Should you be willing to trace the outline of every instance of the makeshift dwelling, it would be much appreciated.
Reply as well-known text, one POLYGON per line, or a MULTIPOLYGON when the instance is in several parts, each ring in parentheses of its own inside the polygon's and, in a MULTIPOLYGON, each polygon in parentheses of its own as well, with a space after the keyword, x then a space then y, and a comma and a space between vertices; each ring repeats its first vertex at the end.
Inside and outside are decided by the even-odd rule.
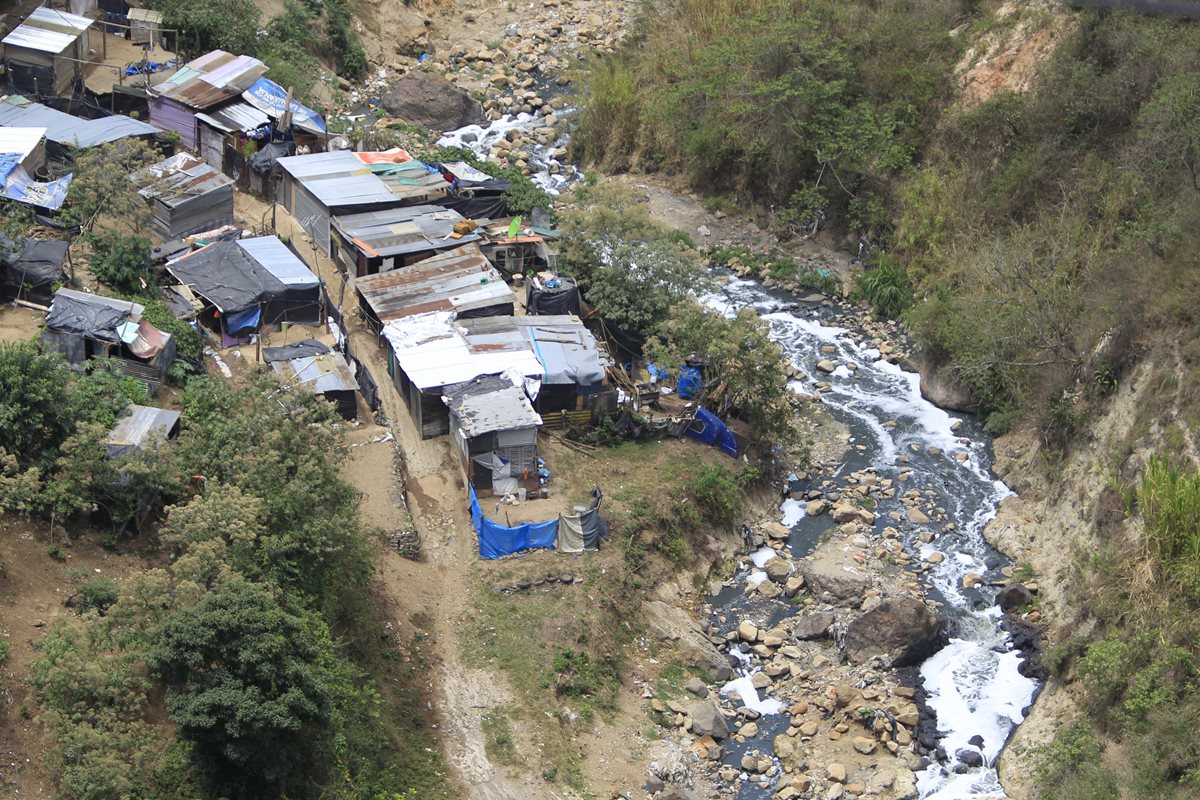
POLYGON ((110 460, 122 457, 137 451, 143 451, 153 449, 178 435, 180 424, 180 412, 164 409, 131 404, 122 413, 121 417, 106 438, 107 455, 110 460))
POLYGON ((445 387, 443 398, 449 409, 451 450, 461 470, 466 484, 474 488, 478 496, 517 494, 520 489, 531 492, 539 488, 537 460, 537 431, 542 421, 526 395, 522 376, 488 375, 470 381, 445 387))
POLYGON ((322 321, 320 280, 276 236, 217 241, 167 263, 165 270, 207 304, 200 318, 221 332, 224 347, 234 344, 267 325, 277 325, 284 322, 314 324, 322 321))
POLYGON ((386 322, 406 317, 436 311, 453 311, 458 319, 487 316, 512 316, 514 309, 514 296, 500 274, 490 265, 477 246, 472 244, 419 262, 403 269, 357 278, 352 282, 368 327, 378 335, 386 322))
POLYGON ((501 272, 510 275, 524 275, 530 272, 555 271, 558 260, 557 241, 560 237, 560 233, 547 228, 521 227, 518 217, 510 220, 494 221, 480 228, 485 240, 481 245, 483 252, 501 272))
POLYGON ((32 176, 45 164, 46 158, 45 141, 48 128, 40 126, 6 126, 0 129, 0 155, 6 171, 18 167, 22 168, 32 176))
POLYGON ((16 298, 48 304, 53 294, 53 286, 66 283, 67 275, 64 265, 67 258, 68 242, 56 240, 42 241, 28 240, 18 247, 0 233, 0 300, 16 298))
POLYGON ((358 386, 352 370, 341 353, 307 355, 287 360, 277 360, 270 365, 286 384, 298 386, 320 396, 334 404, 340 416, 348 420, 357 419, 357 394, 358 386))
POLYGON ((468 487, 469 509, 473 526, 477 533, 481 559, 495 559, 528 549, 554 549, 559 527, 557 519, 538 523, 528 523, 515 526, 506 526, 485 517, 473 487, 468 487))
POLYGON ((282 175, 276 198, 312 237, 318 248, 327 255, 331 252, 332 217, 428 203, 447 194, 449 186, 440 173, 415 160, 402 150, 383 152, 367 152, 335 151, 292 156, 277 159, 282 175))
POLYGON ((244 55, 236 56, 221 50, 214 50, 187 63, 170 76, 152 85, 148 91, 150 98, 150 122, 163 130, 178 132, 181 141, 188 149, 200 146, 197 114, 210 111, 238 97, 267 71, 267 67, 258 59, 244 55))
POLYGON ((244 102, 232 102, 207 112, 195 113, 200 156, 208 165, 237 179, 245 163, 247 144, 251 143, 252 150, 257 150, 257 141, 266 141, 270 135, 270 118, 260 110, 244 102))
POLYGON ((479 376, 511 370, 529 380, 529 395, 535 399, 535 409, 544 415, 549 412, 585 408, 590 399, 608 393, 606 369, 612 361, 577 317, 491 317, 455 319, 452 312, 438 311, 386 322, 382 332, 388 344, 388 372, 405 400, 424 439, 449 432, 449 417, 441 398, 444 386, 467 381, 479 376))
POLYGON ((603 494, 598 487, 592 490, 593 500, 589 505, 574 505, 573 514, 560 514, 557 529, 557 549, 561 552, 569 554, 598 550, 601 538, 607 538, 607 524, 599 515, 603 494))
POLYGON ((442 200, 437 201, 438 205, 458 211, 466 218, 480 220, 493 220, 510 217, 511 213, 508 207, 506 194, 511 187, 511 181, 494 178, 464 162, 459 161, 440 164, 443 174, 452 185, 453 194, 442 200))
POLYGON ((331 217, 331 256, 349 276, 358 277, 389 271, 415 263, 441 252, 482 240, 478 233, 472 232, 454 236, 455 227, 465 220, 458 212, 433 205, 419 205, 331 217))
POLYGON ((89 57, 89 29, 93 20, 74 14, 40 6, 31 12, 26 19, 4 38, 4 61, 10 85, 17 91, 38 96, 71 95, 73 83, 83 75, 86 61, 89 57))
POLYGON ((578 316, 582 315, 580 293, 574 278, 554 275, 553 273, 542 273, 529 279, 526 284, 526 310, 529 315, 557 315, 572 314, 578 316))
MULTIPOLYGON (((83 119, 32 101, 22 96, 10 96, 0 101, 0 126, 7 128, 43 127, 51 155, 57 158, 64 157, 68 148, 87 148, 128 137, 149 138, 158 132, 156 128, 144 122, 122 115, 107 116, 94 119, 83 119)), ((40 160, 35 167, 26 167, 32 172, 40 165, 40 160)))
POLYGON ((187 153, 179 153, 130 177, 142 187, 139 193, 149 201, 152 211, 151 226, 162 238, 169 240, 231 224, 233 220, 233 181, 203 161, 187 153))
POLYGON ((139 8, 129 8, 127 17, 130 27, 129 38, 131 42, 141 44, 149 44, 155 47, 163 47, 163 16, 161 12, 156 10, 139 8))
MULTIPOLYGON (((180 425, 180 412, 170 410, 131 404, 124 411, 105 441, 108 460, 131 458, 140 453, 154 450, 169 440, 178 436, 180 425)), ((127 470, 120 466, 115 486, 110 487, 112 504, 99 503, 100 515, 120 527, 131 521, 139 532, 150 518, 160 499, 159 490, 138 484, 127 470)))
POLYGON ((41 336, 42 346, 55 348, 63 354, 71 367, 80 368, 91 358, 105 358, 109 369, 142 380, 152 395, 166 378, 167 371, 175 359, 176 345, 171 334, 161 331, 143 318, 144 307, 136 303, 60 288, 54 294, 41 336))

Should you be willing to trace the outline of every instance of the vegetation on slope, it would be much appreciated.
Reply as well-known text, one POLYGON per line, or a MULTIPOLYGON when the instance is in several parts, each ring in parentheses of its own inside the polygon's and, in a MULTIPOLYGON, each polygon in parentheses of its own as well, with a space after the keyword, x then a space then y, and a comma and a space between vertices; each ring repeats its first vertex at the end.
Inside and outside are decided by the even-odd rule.
POLYGON ((382 629, 372 596, 363 592, 373 573, 367 536, 356 519, 356 493, 337 474, 345 451, 332 407, 309 393, 291 391, 266 376, 231 384, 206 377, 192 379, 183 395, 183 430, 178 441, 151 452, 109 462, 100 440, 129 398, 130 387, 104 370, 73 377, 57 355, 40 355, 28 345, 0 345, 0 420, 21 418, 22 424, 0 426, 0 509, 32 515, 55 514, 62 523, 104 507, 118 524, 129 518, 138 492, 157 491, 169 505, 157 536, 144 543, 155 566, 121 584, 83 584, 79 617, 49 631, 32 672, 40 717, 53 743, 48 759, 67 800, 116 800, 123 797, 330 798, 389 800, 410 787, 424 797, 448 797, 446 779, 429 727, 406 685, 412 683, 396 647, 381 647, 382 629), (163 700, 174 729, 159 722, 163 700))

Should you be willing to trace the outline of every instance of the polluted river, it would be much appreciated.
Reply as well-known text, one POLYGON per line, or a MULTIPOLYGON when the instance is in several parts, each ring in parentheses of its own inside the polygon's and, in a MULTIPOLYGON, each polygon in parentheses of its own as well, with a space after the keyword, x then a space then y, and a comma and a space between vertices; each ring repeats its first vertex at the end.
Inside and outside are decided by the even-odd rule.
MULTIPOLYGON (((866 471, 900 490, 874 498, 865 538, 876 540, 886 532, 908 555, 906 566, 924 598, 940 606, 946 628, 938 649, 910 670, 908 680, 922 691, 925 729, 917 738, 925 757, 915 765, 915 793, 929 800, 962 800, 1005 797, 994 764, 1040 686, 1020 668, 1024 657, 1003 625, 995 593, 1010 562, 987 544, 981 533, 1009 491, 991 472, 989 439, 974 419, 951 415, 922 398, 917 376, 884 359, 849 328, 836 326, 836 305, 799 303, 793 295, 768 289, 755 280, 718 276, 724 287, 702 299, 713 308, 729 315, 750 307, 770 324, 771 333, 801 377, 791 385, 799 394, 814 395, 851 434, 843 464, 785 488, 779 521, 787 528, 787 539, 768 541, 740 561, 740 568, 708 602, 710 634, 727 644, 734 679, 715 687, 727 701, 732 694, 754 716, 754 735, 725 740, 722 763, 739 773, 733 782, 738 800, 769 800, 786 779, 772 742, 791 725, 786 701, 772 696, 772 688, 754 680, 765 664, 760 654, 737 637, 739 621, 754 617, 764 629, 784 625, 802 611, 785 597, 765 598, 751 589, 768 578, 762 568, 785 547, 798 563, 837 527, 829 514, 807 516, 805 500, 823 497, 835 502, 849 475, 866 471), (913 520, 901 498, 915 492, 938 514, 913 520), (748 775, 741 765, 748 751, 773 760, 774 767, 748 775)), ((524 115, 447 133, 438 144, 467 147, 486 159, 493 144, 510 131, 538 124, 524 115)), ((534 181, 555 195, 579 173, 555 159, 567 138, 531 149, 534 181)))

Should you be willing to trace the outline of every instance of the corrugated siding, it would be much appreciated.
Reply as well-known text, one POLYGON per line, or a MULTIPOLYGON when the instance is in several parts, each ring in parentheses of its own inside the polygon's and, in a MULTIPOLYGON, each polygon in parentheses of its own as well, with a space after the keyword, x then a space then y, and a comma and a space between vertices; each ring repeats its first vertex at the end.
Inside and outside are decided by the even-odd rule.
POLYGON ((156 98, 150 102, 150 117, 151 123, 165 130, 178 132, 181 138, 181 142, 189 148, 196 148, 196 121, 193 113, 182 105, 165 98, 156 98))
POLYGON ((307 190, 300 186, 295 186, 295 217, 309 234, 323 253, 328 254, 330 246, 330 218, 327 208, 313 197, 307 190))
POLYGON ((223 171, 223 150, 224 134, 202 122, 198 124, 200 143, 199 153, 201 158, 210 166, 219 171, 223 171))

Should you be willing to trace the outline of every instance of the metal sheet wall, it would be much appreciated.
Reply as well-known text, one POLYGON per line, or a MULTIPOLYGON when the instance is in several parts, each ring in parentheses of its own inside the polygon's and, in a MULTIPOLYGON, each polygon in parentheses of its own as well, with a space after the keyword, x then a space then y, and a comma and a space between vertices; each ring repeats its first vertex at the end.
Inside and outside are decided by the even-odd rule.
POLYGON ((314 242, 324 254, 328 255, 330 251, 330 219, 328 210, 311 194, 301 186, 297 185, 295 189, 295 217, 306 231, 312 236, 314 242))
POLYGON ((181 105, 171 100, 163 98, 156 98, 150 102, 150 119, 151 123, 162 129, 179 133, 182 144, 191 149, 196 148, 196 120, 193 112, 181 105))

